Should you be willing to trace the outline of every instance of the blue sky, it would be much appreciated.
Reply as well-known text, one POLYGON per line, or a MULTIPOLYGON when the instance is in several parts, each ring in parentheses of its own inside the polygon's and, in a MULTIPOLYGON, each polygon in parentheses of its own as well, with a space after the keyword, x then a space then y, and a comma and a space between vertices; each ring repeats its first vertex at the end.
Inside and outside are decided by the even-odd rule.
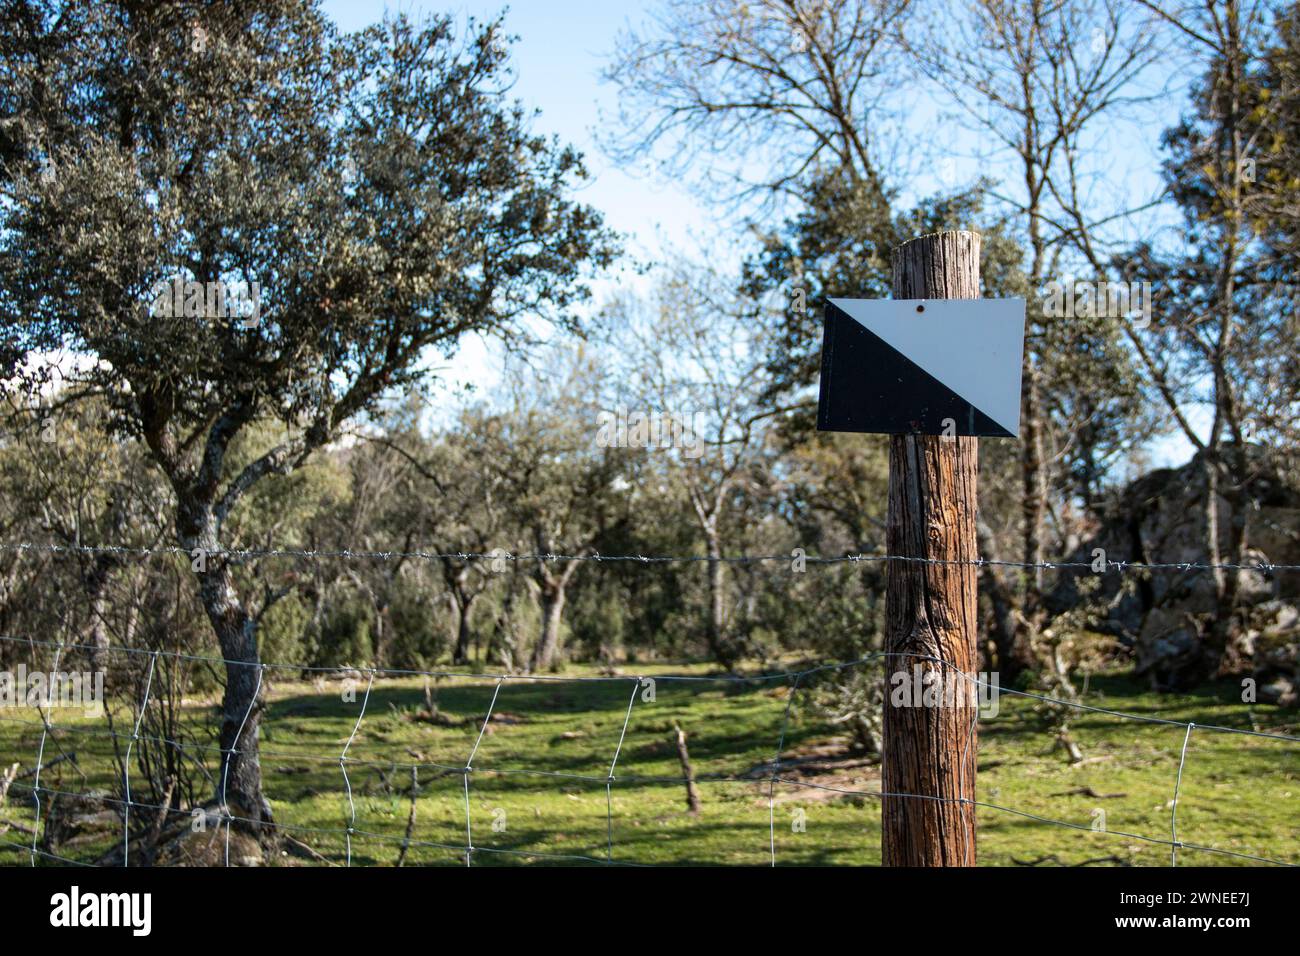
MULTIPOLYGON (((389 4, 359 0, 325 0, 324 10, 344 30, 355 30, 381 19, 386 8, 413 16, 446 13, 485 20, 504 13, 507 31, 516 37, 511 60, 517 79, 514 94, 526 104, 541 110, 537 130, 557 135, 584 151, 594 181, 582 192, 585 200, 604 212, 613 227, 630 236, 633 254, 653 256, 667 243, 680 244, 692 233, 717 235, 732 228, 679 183, 661 179, 648 170, 638 173, 620 168, 603 155, 594 138, 603 116, 613 115, 616 99, 613 87, 599 81, 622 28, 644 24, 653 5, 643 0, 518 0, 508 7, 498 2, 432 3, 407 1, 389 4)), ((971 132, 958 129, 945 117, 946 111, 927 90, 903 90, 894 105, 904 110, 907 142, 885 144, 880 149, 895 158, 911 188, 900 198, 905 205, 924 194, 961 185, 982 174, 1014 174, 1009 157, 1000 155, 971 132), (942 155, 934 155, 937 140, 942 139, 942 155)), ((1157 188, 1155 144, 1171 113, 1153 127, 1145 116, 1111 127, 1099 140, 1109 181, 1120 182, 1128 195, 1140 195, 1157 188)))
MULTIPOLYGON (((502 3, 475 2, 456 4, 409 2, 387 4, 388 9, 412 16, 451 13, 462 18, 493 19, 505 9, 507 31, 516 38, 511 59, 516 78, 514 96, 542 113, 536 122, 536 131, 556 135, 584 152, 592 181, 581 190, 580 199, 603 212, 610 226, 627 237, 626 250, 639 259, 656 259, 666 246, 687 243, 692 233, 702 233, 711 220, 707 211, 678 184, 623 170, 604 157, 594 141, 603 110, 610 114, 616 101, 613 88, 599 81, 599 73, 607 62, 620 29, 643 18, 644 4, 622 0, 520 0, 507 10, 502 3)), ((497 382, 503 359, 494 345, 468 340, 457 357, 455 379, 488 388, 497 382)), ((382 18, 386 5, 363 0, 325 0, 324 11, 344 30, 357 30, 382 18)), ((614 291, 615 278, 595 284, 596 303, 614 291)))
MULTIPOLYGON (((538 132, 553 133, 584 152, 593 180, 581 193, 583 200, 604 212, 613 228, 634 238, 630 250, 637 255, 653 255, 661 247, 656 235, 661 232, 668 241, 684 241, 690 229, 701 231, 710 220, 705 209, 677 184, 622 170, 604 157, 594 141, 603 109, 611 113, 615 102, 614 89, 599 81, 599 71, 606 65, 618 33, 626 24, 641 22, 646 4, 622 0, 520 0, 508 8, 497 2, 451 4, 406 2, 387 5, 389 9, 410 15, 450 13, 486 21, 505 11, 507 31, 517 37, 511 59, 517 79, 514 94, 523 102, 542 111, 536 125, 538 132)), ((361 0, 325 0, 324 10, 343 29, 356 30, 383 17, 384 4, 361 0)))
MULTIPOLYGON (((404 0, 386 7, 413 16, 442 13, 485 20, 504 12, 507 31, 517 37, 511 57, 516 79, 514 94, 527 105, 541 110, 535 127, 576 146, 585 154, 592 180, 581 192, 581 198, 604 213, 610 226, 626 236, 626 249, 639 260, 662 258, 666 252, 707 243, 727 244, 741 238, 737 221, 708 206, 680 183, 664 180, 650 171, 621 169, 602 153, 595 138, 603 117, 615 114, 616 90, 599 79, 621 30, 644 23, 650 4, 626 0, 518 0, 508 8, 498 2, 429 3, 404 0)), ((981 174, 1014 181, 1014 161, 971 132, 955 128, 933 90, 902 90, 896 107, 903 117, 898 142, 888 144, 896 178, 912 185, 899 200, 905 205, 928 193, 959 187, 981 174)), ((1150 85, 1170 84, 1168 96, 1101 131, 1092 145, 1100 189, 1118 205, 1133 205, 1158 191, 1159 137, 1185 102, 1185 80, 1174 63, 1163 63, 1150 85)), ((455 363, 454 379, 489 388, 498 380, 503 358, 493 345, 467 341, 455 363)), ((386 4, 362 0, 324 0, 324 11, 344 30, 358 29, 383 18, 386 4)), ((1151 450, 1157 464, 1185 462, 1191 448, 1179 437, 1156 441, 1151 450)), ((595 284, 596 305, 621 282, 638 281, 624 274, 595 284)), ((1170 226, 1168 209, 1136 225, 1147 235, 1156 224, 1170 226)))

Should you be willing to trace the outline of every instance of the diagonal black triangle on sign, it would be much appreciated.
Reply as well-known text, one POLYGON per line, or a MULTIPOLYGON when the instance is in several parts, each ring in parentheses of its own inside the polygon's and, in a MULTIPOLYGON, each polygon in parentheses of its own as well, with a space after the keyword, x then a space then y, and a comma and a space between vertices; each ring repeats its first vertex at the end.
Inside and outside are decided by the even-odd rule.
POLYGON ((817 430, 872 433, 1015 437, 1010 432, 835 305, 827 301, 824 311, 824 330, 817 430), (946 418, 954 423, 950 430, 945 428, 946 418))

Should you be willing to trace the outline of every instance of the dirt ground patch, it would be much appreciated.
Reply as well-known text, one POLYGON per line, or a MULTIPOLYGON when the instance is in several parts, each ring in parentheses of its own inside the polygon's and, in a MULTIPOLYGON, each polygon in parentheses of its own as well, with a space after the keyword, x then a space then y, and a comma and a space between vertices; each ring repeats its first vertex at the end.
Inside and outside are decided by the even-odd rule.
POLYGON ((808 743, 783 754, 779 763, 767 762, 753 767, 748 773, 756 779, 770 780, 775 772, 780 785, 773 796, 774 803, 842 801, 860 803, 875 799, 880 790, 880 768, 878 760, 850 749, 848 738, 834 737, 808 743))

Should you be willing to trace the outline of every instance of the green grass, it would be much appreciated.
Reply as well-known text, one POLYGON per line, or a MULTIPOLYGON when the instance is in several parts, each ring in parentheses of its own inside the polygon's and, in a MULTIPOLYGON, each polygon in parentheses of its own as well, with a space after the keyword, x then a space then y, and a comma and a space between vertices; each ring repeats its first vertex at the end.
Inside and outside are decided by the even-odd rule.
MULTIPOLYGON (((476 754, 469 789, 475 865, 584 862, 581 857, 641 864, 764 865, 770 863, 769 777, 788 697, 784 682, 658 681, 653 703, 636 696, 607 802, 605 779, 621 733, 634 679, 599 682, 509 680, 501 685, 493 721, 476 754), (699 816, 688 815, 671 733, 676 722, 686 731, 704 805, 699 816)), ((999 715, 980 724, 978 800, 1073 825, 1073 829, 982 806, 977 813, 980 865, 1169 864, 1170 849, 1122 834, 1169 838, 1174 785, 1188 721, 1296 734, 1296 713, 1239 703, 1235 685, 1207 687, 1185 696, 1154 695, 1121 676, 1093 680, 1087 704, 1180 722, 1178 727, 1081 712, 1071 729, 1087 760, 1071 768, 1024 699, 1003 694, 999 715), (1098 810, 1104 810, 1106 832, 1092 832, 1098 810)), ((347 757, 356 815, 352 865, 392 865, 398 857, 409 811, 410 764, 418 764, 421 792, 407 865, 463 865, 466 830, 464 767, 495 688, 493 679, 443 680, 436 701, 449 726, 413 719, 423 705, 422 679, 377 682, 347 757)), ((1300 744, 1199 729, 1190 736, 1178 807, 1178 836, 1183 842, 1300 863, 1300 744)), ((338 758, 360 712, 364 682, 354 703, 343 702, 340 685, 277 681, 271 687, 262 740, 264 783, 279 823, 331 862, 343 863, 349 808, 338 758)), ((781 865, 877 864, 880 860, 880 800, 783 783, 775 786, 775 856, 781 865), (800 809, 807 827, 803 833, 791 828, 800 809)), ((105 720, 58 709, 45 760, 74 750, 77 758, 46 769, 41 784, 55 790, 116 792, 105 720)), ((41 736, 35 711, 0 711, 0 767, 33 765, 41 736)), ((798 696, 787 733, 785 755, 837 750, 835 729, 821 722, 798 696)), ((878 771, 860 760, 830 760, 806 781, 849 790, 878 789, 878 771)), ((121 839, 111 822, 54 850, 90 862, 121 839)), ((30 826, 34 815, 29 791, 14 788, 0 818, 30 826)), ((1231 865, 1249 861, 1187 848, 1179 853, 1180 864, 1231 865)), ((185 717, 199 730, 212 722, 212 701, 194 701, 185 717)), ((0 864, 27 864, 26 851, 0 842, 0 864)), ((644 674, 707 674, 699 667, 646 667, 644 674)), ((26 844, 31 837, 11 828, 0 840, 26 844)), ((216 750, 203 754, 208 768, 217 767, 216 750)), ((130 731, 124 714, 115 727, 130 731)))

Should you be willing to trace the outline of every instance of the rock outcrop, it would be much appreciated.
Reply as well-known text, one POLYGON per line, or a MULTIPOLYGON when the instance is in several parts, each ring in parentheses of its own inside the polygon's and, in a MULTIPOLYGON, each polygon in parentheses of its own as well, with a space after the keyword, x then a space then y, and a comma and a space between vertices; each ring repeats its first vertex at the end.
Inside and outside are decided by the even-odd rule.
MULTIPOLYGON (((1247 452, 1254 474, 1245 489, 1243 514, 1236 514, 1227 499, 1219 497, 1220 560, 1230 562, 1228 529, 1233 521, 1244 521, 1248 548, 1235 575, 1237 592, 1231 640, 1223 655, 1223 672, 1255 679, 1260 700, 1295 705, 1300 661, 1300 573, 1268 570, 1267 565, 1300 565, 1300 489, 1285 480, 1265 449, 1252 445, 1247 452)), ((1057 614, 1086 602, 1095 609, 1096 626, 1132 648, 1137 669, 1158 689, 1186 688, 1202 672, 1207 639, 1219 608, 1215 576, 1204 570, 1170 570, 1095 573, 1077 569, 1063 570, 1048 600, 1048 609, 1057 614)), ((1203 564, 1207 563, 1206 473, 1199 457, 1179 468, 1153 470, 1114 495, 1097 530, 1068 558, 1072 562, 1106 561, 1145 564, 1203 564)))

